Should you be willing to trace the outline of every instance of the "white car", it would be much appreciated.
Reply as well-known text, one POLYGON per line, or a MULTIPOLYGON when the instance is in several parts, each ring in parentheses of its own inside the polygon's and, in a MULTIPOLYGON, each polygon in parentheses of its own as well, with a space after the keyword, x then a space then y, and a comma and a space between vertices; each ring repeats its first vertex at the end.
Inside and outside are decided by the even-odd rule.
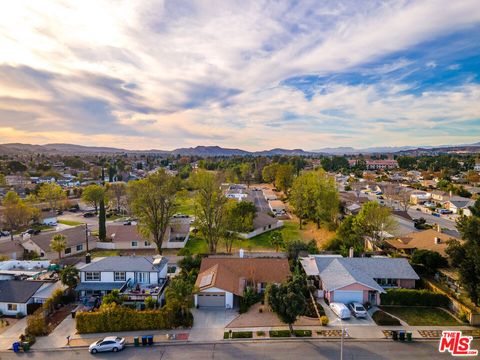
POLYGON ((350 319, 351 315, 351 313, 349 309, 344 305, 346 304, 333 302, 331 304, 330 302, 330 307, 335 314, 341 319, 350 319))
POLYGON ((361 304, 357 302, 353 302, 348 304, 348 306, 351 311, 352 314, 357 318, 366 318, 367 316, 367 312, 364 306, 361 304))
POLYGON ((95 354, 98 352, 104 352, 109 351, 116 352, 124 349, 125 345, 125 338, 110 336, 92 343, 89 347, 89 351, 91 354, 95 354))

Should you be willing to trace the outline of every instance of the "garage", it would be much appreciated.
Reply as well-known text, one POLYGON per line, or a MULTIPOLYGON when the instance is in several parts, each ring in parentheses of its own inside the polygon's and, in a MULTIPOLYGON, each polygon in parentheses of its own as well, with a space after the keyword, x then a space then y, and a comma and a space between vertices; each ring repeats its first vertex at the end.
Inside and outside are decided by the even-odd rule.
POLYGON ((352 302, 364 303, 363 302, 363 291, 348 291, 336 290, 334 293, 334 302, 338 302, 346 304, 352 302))
POLYGON ((197 294, 197 303, 199 307, 225 307, 225 293, 203 292, 205 293, 201 293, 197 294))

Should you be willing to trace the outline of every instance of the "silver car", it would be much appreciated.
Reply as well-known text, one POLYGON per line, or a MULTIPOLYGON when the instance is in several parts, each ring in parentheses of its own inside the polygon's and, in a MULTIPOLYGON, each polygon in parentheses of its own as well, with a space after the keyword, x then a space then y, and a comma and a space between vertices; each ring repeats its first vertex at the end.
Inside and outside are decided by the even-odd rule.
POLYGON ((112 336, 108 336, 110 337, 105 337, 103 340, 99 340, 93 343, 89 346, 89 351, 91 354, 95 354, 98 352, 102 352, 109 351, 116 352, 123 349, 125 346, 125 338, 118 337, 112 336))
POLYGON ((357 318, 366 318, 367 316, 367 312, 365 308, 362 304, 355 302, 353 302, 348 304, 348 306, 352 314, 357 318))

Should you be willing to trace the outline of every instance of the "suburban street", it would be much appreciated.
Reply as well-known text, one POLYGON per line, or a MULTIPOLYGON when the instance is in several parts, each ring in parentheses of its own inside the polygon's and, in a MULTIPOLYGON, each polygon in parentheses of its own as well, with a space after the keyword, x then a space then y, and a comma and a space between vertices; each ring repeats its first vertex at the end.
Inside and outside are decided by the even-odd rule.
MULTIPOLYGON (((61 360, 68 358, 70 360, 99 358, 97 359, 196 359, 303 359, 340 359, 340 347, 338 341, 327 342, 323 341, 294 341, 292 342, 230 343, 212 344, 198 344, 159 346, 148 348, 135 348, 129 347, 119 353, 109 353, 90 355, 86 349, 82 349, 23 353, 16 354, 12 353, 0 353, 0 360, 18 359, 61 360)), ((399 359, 403 358, 420 359, 449 359, 454 358, 448 353, 438 353, 438 341, 426 342, 402 343, 390 341, 380 341, 378 342, 346 342, 344 349, 344 359, 399 359)), ((473 342, 472 349, 480 349, 480 340, 473 342)))
POLYGON ((253 189, 250 193, 253 198, 255 206, 257 207, 258 211, 262 212, 266 212, 270 211, 270 209, 268 203, 265 198, 262 191, 253 191, 253 189))

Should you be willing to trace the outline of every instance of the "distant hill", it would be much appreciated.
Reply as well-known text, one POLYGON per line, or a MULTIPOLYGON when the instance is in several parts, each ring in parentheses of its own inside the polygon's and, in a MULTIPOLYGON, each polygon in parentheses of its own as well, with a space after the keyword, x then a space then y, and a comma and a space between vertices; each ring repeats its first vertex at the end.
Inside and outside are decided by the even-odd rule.
POLYGON ((238 149, 222 148, 218 146, 197 146, 193 148, 192 147, 188 148, 179 148, 172 151, 171 153, 175 155, 190 156, 201 156, 205 157, 226 156, 245 156, 251 154, 247 151, 238 149))
MULTIPOLYGON (((317 150, 312 151, 318 153, 323 153, 337 155, 351 155, 358 154, 387 153, 392 153, 401 151, 410 150, 418 147, 406 146, 402 146, 400 147, 373 147, 360 149, 356 149, 352 147, 325 148, 317 150)), ((425 147, 428 148, 430 147, 425 147)))

